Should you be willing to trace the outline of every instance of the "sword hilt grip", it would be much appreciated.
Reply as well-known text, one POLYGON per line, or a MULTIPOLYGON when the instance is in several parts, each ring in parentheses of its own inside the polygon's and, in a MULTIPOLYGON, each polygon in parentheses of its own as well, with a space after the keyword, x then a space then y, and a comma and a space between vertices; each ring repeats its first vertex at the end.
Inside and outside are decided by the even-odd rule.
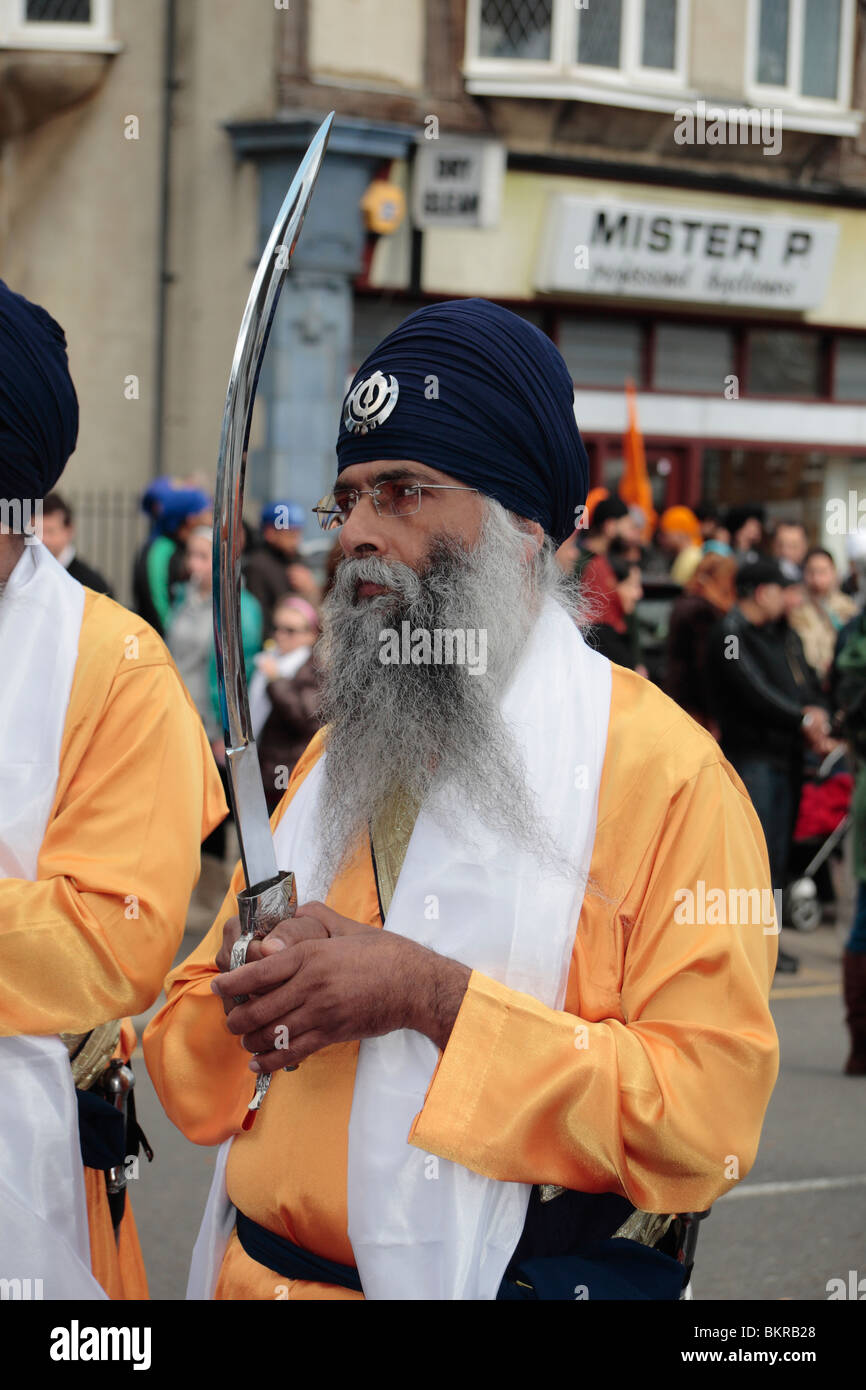
MULTIPOLYGON (((238 910, 241 927, 241 938, 260 939, 265 937, 282 921, 294 916, 298 906, 297 892, 294 875, 291 871, 281 871, 276 877, 242 890, 237 897, 238 910)), ((270 1081, 270 1074, 259 1076, 250 1109, 254 1114, 264 1098, 270 1081)), ((236 1002, 245 1002, 245 996, 236 996, 236 1002)), ((284 1068, 288 1071, 296 1071, 297 1065, 284 1068)))
POLYGON ((294 874, 290 871, 281 871, 276 877, 242 890, 237 897, 238 910, 242 935, 250 935, 256 939, 262 939, 281 921, 294 916, 297 910, 298 902, 294 874))

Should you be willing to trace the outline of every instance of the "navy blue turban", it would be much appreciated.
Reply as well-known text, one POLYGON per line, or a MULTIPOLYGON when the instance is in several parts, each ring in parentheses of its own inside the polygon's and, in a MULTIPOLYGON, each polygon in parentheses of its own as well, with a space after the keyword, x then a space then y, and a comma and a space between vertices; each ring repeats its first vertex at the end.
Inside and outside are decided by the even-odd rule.
POLYGON ((573 382, 560 352, 543 332, 507 309, 481 298, 430 304, 412 314, 374 349, 357 373, 343 407, 337 449, 339 469, 380 459, 412 459, 437 469, 499 501, 507 510, 537 522, 558 545, 576 529, 575 509, 585 501, 588 485, 588 459, 574 416, 573 382), (363 385, 374 373, 381 373, 368 389, 363 385), (347 406, 353 417, 346 423, 347 406))
POLYGON ((0 280, 0 496, 9 499, 41 499, 53 489, 75 447, 78 430, 78 403, 68 366, 65 337, 62 329, 44 309, 15 294, 0 280))

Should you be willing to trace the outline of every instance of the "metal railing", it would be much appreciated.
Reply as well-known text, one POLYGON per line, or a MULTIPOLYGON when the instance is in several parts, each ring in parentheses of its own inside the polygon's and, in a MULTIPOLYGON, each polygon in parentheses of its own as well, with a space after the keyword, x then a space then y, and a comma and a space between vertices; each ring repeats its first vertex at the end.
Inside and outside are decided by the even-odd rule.
POLYGON ((112 586, 118 601, 128 607, 132 604, 132 572, 135 555, 149 533, 149 522, 140 509, 139 494, 114 489, 63 489, 62 495, 73 511, 76 531, 76 553, 85 562, 103 574, 112 586))

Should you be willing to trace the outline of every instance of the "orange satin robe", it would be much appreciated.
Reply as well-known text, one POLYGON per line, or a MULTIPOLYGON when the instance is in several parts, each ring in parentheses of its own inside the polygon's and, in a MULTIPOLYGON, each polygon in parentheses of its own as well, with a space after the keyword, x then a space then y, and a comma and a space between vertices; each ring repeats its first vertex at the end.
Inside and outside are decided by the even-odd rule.
MULTIPOLYGON (((677 890, 704 881, 708 889, 770 887, 764 835, 745 790, 713 739, 649 682, 614 665, 612 702, 588 892, 576 933, 564 1011, 555 1010, 474 972, 452 1032, 407 1142, 496 1179, 561 1185, 586 1192, 617 1192, 645 1211, 703 1210, 731 1187, 732 1155, 743 1178, 755 1159, 763 1118, 778 1070, 778 1043, 768 1004, 778 939, 760 926, 677 925, 674 918, 677 890)), ((236 1134, 227 1169, 228 1193, 236 1206, 262 1225, 329 1259, 354 1264, 347 1232, 346 1151, 358 1043, 328 1047, 290 1074, 275 1072, 266 1102, 250 1132, 238 1133, 255 1081, 239 1039, 227 1033, 221 1002, 209 991, 224 921, 235 912, 234 893, 243 883, 239 869, 211 932, 166 982, 168 1002, 150 1024, 143 1042, 148 1068, 168 1114, 191 1141, 210 1146, 236 1134)), ((362 1296, 320 1284, 290 1281, 248 1259, 233 1236, 220 1273, 218 1299, 342 1299, 362 1296)), ((369 852, 364 852, 331 889, 329 906, 355 920, 381 925, 369 852)), ((273 820, 275 825, 323 746, 318 734, 303 756, 273 820)))
MULTIPOLYGON (((86 589, 79 648, 64 729, 56 794, 39 855, 36 881, 0 879, 0 1035, 81 1033, 107 1021, 141 1013, 153 1003, 182 938, 189 900, 200 870, 200 842, 227 813, 222 788, 201 723, 164 644, 144 621, 102 595, 86 589)), ((93 1273, 112 1298, 147 1298, 147 1286, 129 1198, 116 1245, 101 1172, 85 1169, 93 1273)), ((131 1056, 136 1035, 126 1021, 117 1055, 131 1056)))

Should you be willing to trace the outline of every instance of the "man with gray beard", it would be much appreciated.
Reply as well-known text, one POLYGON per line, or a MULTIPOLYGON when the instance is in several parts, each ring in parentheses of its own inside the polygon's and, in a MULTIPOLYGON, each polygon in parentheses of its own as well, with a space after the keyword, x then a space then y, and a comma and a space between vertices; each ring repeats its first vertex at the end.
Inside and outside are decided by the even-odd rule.
POLYGON ((322 717, 328 728, 328 750, 319 826, 321 857, 315 881, 323 897, 349 852, 388 811, 394 797, 417 811, 438 784, 455 787, 461 802, 492 828, 521 842, 541 857, 550 856, 557 827, 546 825, 527 788, 514 740, 502 718, 499 703, 507 683, 516 668, 544 596, 555 597, 575 614, 578 604, 548 545, 527 559, 525 531, 493 498, 483 500, 481 530, 476 545, 469 550, 446 535, 435 539, 422 569, 372 556, 344 559, 323 610, 323 638, 317 654, 323 673, 322 717), (479 634, 490 657, 484 669, 448 658, 455 654, 445 648, 442 660, 384 661, 386 637, 399 632, 479 634), (386 593, 364 598, 356 597, 362 583, 386 588, 386 593))
POLYGON ((191 1273, 190 1296, 241 1299, 679 1298, 684 1285, 688 1221, 750 1170, 779 1056, 767 1000, 776 952, 774 925, 684 921, 673 909, 696 885, 768 887, 764 837, 742 786, 713 740, 647 681, 609 662, 585 644, 554 559, 585 498, 589 468, 574 418, 572 381, 556 348, 538 329, 498 306, 474 300, 425 306, 380 344, 361 368, 343 405, 334 490, 316 509, 323 529, 337 531, 344 556, 323 619, 324 726, 303 755, 272 821, 278 863, 294 872, 302 906, 232 968, 240 865, 209 937, 167 980, 168 1001, 144 1038, 148 1068, 169 1115, 192 1141, 222 1146, 191 1273), (247 1113, 255 1074, 273 1078, 261 1111, 247 1113))

